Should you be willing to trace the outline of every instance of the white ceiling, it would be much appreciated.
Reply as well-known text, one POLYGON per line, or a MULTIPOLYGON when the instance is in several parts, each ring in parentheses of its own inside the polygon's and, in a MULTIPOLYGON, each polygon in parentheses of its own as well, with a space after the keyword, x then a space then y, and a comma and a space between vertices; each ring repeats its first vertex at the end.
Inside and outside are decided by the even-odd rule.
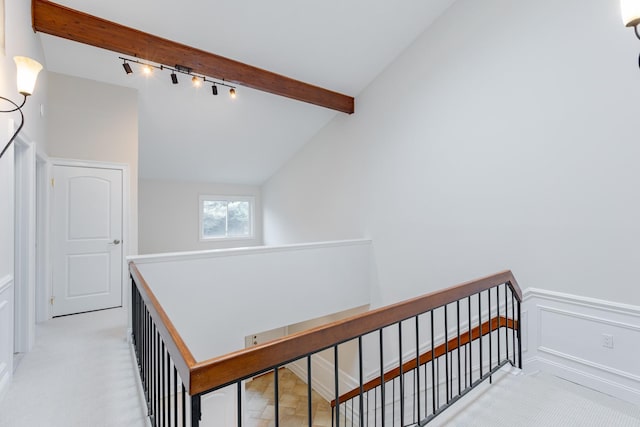
MULTIPOLYGON (((296 0, 226 0, 222 1, 184 0, 180 2, 164 0, 56 0, 60 4, 150 33, 348 95, 356 96, 455 0, 325 0, 312 2, 296 0)), ((42 34, 47 70, 134 88, 139 91, 139 174, 141 178, 257 184, 264 182, 333 117, 342 113, 238 86, 238 97, 232 101, 224 89, 214 98, 208 85, 195 90, 183 75, 178 86, 171 85, 169 73, 157 71, 150 79, 137 74, 124 75, 119 54, 42 34)))

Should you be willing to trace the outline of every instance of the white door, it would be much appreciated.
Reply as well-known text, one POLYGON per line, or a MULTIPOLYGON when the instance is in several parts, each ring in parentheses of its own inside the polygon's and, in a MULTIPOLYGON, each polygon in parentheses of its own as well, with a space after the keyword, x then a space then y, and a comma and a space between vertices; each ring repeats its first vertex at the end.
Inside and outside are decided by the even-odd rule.
POLYGON ((55 165, 53 169, 52 212, 52 315, 57 316, 114 307, 122 306, 122 271, 123 265, 122 242, 123 207, 122 192, 122 170, 111 169, 55 165))

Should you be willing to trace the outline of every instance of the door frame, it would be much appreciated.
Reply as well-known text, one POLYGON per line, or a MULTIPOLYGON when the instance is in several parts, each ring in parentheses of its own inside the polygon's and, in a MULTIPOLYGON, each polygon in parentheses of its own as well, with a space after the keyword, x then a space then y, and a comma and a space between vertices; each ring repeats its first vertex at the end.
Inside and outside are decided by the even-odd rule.
POLYGON ((14 252, 15 256, 14 261, 14 353, 28 353, 35 343, 36 304, 36 144, 23 135, 17 135, 14 146, 14 160, 15 164, 14 177, 14 187, 15 191, 14 200, 14 252))
MULTIPOLYGON (((122 298, 122 307, 129 308, 129 294, 127 286, 129 275, 126 259, 129 254, 130 246, 129 238, 131 238, 130 229, 130 182, 129 167, 127 164, 111 162, 58 158, 49 158, 50 165, 49 172, 49 181, 52 179, 54 166, 66 166, 90 168, 101 169, 109 169, 120 170, 122 173, 122 224, 122 273, 121 284, 122 298)), ((53 250, 53 246, 52 230, 49 230, 49 252, 53 250)), ((50 279, 49 295, 53 295, 53 281, 50 279)), ((51 303, 47 301, 49 319, 51 316, 51 303)), ((53 264, 50 268, 50 273, 52 272, 53 264)))
POLYGON ((36 156, 36 296, 36 322, 39 323, 51 319, 50 306, 49 302, 51 295, 50 291, 51 285, 51 264, 49 246, 50 220, 50 164, 49 157, 44 153, 37 149, 36 156))

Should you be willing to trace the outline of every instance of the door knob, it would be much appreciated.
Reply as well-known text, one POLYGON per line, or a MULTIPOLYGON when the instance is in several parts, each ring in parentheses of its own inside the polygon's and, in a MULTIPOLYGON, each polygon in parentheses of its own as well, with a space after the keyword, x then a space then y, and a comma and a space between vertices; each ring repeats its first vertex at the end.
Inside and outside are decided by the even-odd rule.
POLYGON ((113 242, 108 243, 111 245, 117 245, 121 243, 121 241, 117 239, 114 239, 113 242))

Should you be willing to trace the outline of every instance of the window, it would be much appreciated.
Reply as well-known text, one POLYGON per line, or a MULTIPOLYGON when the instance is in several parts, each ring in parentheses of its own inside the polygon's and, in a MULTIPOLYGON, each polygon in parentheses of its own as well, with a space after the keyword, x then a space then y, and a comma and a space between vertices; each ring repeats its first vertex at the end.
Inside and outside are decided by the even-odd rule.
POLYGON ((200 196, 199 204, 200 220, 200 240, 227 239, 246 239, 253 238, 253 225, 254 197, 226 196, 200 196))

